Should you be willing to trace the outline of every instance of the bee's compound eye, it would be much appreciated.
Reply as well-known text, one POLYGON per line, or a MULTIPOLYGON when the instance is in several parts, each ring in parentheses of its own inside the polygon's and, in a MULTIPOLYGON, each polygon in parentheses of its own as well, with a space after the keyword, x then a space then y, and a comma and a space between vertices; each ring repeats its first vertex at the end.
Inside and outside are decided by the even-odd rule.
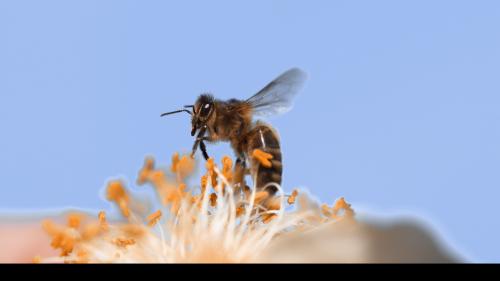
POLYGON ((211 105, 213 105, 209 103, 205 103, 201 105, 201 108, 200 115, 204 117, 205 118, 207 118, 211 111, 211 105))

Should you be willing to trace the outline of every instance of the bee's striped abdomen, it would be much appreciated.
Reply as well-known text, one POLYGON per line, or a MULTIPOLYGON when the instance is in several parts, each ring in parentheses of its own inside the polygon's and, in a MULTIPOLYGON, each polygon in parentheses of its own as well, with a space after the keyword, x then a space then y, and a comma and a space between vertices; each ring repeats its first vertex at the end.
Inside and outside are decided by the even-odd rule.
POLYGON ((273 195, 277 192, 277 187, 267 184, 274 183, 281 185, 282 179, 282 157, 279 138, 276 132, 268 125, 261 123, 257 123, 255 127, 249 132, 247 140, 248 142, 248 154, 250 161, 252 178, 254 179, 257 189, 261 190, 267 186, 266 191, 273 195), (271 163, 271 167, 265 167, 256 159, 252 157, 253 151, 257 149, 272 155, 271 163))

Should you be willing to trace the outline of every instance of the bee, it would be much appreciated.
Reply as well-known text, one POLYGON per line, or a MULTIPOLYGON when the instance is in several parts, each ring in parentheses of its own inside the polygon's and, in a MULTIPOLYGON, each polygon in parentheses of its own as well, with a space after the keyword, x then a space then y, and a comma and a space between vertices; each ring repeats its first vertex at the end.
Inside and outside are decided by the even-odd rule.
POLYGON ((278 191, 275 185, 281 185, 283 172, 282 155, 279 136, 276 130, 270 125, 254 118, 286 113, 293 107, 293 100, 302 88, 306 79, 306 73, 297 68, 292 68, 282 74, 268 84, 256 94, 245 100, 231 99, 225 101, 216 99, 211 94, 201 94, 193 105, 185 105, 183 109, 161 114, 163 116, 184 112, 191 114, 191 136, 196 136, 191 155, 193 158, 199 147, 205 159, 209 159, 205 142, 213 143, 220 142, 229 142, 237 158, 234 169, 233 186, 239 189, 246 187, 245 176, 248 172, 252 177, 254 184, 259 191, 265 190, 272 196, 278 191), (265 166, 252 156, 256 148, 272 156, 270 168, 265 166))

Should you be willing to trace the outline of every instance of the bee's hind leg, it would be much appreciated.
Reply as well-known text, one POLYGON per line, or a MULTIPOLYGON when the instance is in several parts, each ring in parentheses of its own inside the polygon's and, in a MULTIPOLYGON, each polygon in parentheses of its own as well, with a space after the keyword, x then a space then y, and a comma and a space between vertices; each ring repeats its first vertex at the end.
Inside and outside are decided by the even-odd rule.
POLYGON ((235 164, 234 169, 233 183, 232 183, 234 190, 234 194, 239 194, 246 186, 245 176, 247 170, 246 166, 246 162, 244 158, 238 157, 235 164))

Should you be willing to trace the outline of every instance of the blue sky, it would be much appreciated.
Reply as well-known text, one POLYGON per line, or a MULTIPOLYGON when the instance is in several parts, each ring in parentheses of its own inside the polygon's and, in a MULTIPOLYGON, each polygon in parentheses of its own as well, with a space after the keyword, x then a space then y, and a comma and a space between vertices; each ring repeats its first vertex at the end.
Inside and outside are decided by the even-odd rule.
MULTIPOLYGON (((295 187, 305 187, 326 203, 344 195, 351 203, 381 212, 409 211, 426 216, 439 226, 451 241, 476 261, 500 261, 500 203, 500 28, 500 1, 176 1, 48 1, 0 1, 0 156, 1 186, 0 209, 40 209, 73 206, 93 209, 108 208, 108 204, 98 198, 98 194, 109 178, 122 177, 133 183, 145 155, 153 155, 164 164, 174 151, 189 151, 192 144, 187 115, 161 119, 159 114, 193 102, 200 92, 210 91, 220 98, 247 98, 289 67, 299 66, 309 73, 309 79, 292 112, 269 120, 280 132, 285 158, 284 188, 290 190, 295 187)), ((214 155, 231 154, 227 143, 208 147, 214 155)))

